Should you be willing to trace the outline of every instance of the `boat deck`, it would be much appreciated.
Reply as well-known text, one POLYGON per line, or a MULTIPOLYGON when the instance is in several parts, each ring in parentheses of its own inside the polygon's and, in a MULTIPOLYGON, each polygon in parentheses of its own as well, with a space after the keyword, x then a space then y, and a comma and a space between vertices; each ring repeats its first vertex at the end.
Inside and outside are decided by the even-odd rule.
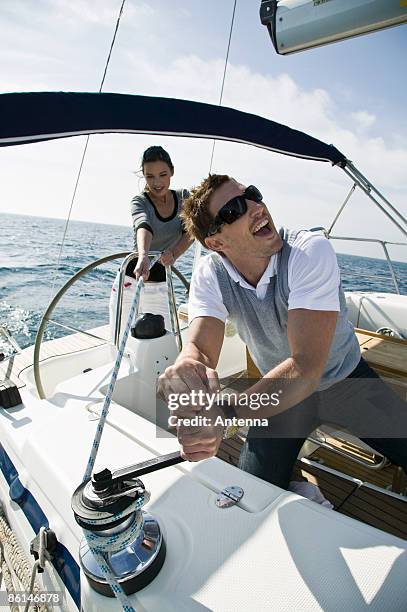
MULTIPOLYGON (((109 326, 104 326, 92 331, 101 338, 92 337, 83 333, 74 333, 55 339, 46 341, 42 343, 40 353, 40 363, 56 356, 66 355, 75 353, 99 346, 106 343, 109 331, 109 326)), ((22 372, 33 364, 34 352, 34 345, 33 345, 10 357, 11 358, 0 363, 0 385, 2 380, 9 380, 19 388, 25 387, 25 382, 18 378, 22 372)))
MULTIPOLYGON (((399 490, 407 494, 407 484, 405 478, 400 477, 400 469, 390 463, 379 470, 373 470, 358 464, 346 457, 341 456, 331 450, 319 447, 306 457, 297 461, 293 475, 293 480, 305 479, 318 485, 323 494, 334 506, 335 510, 407 540, 407 497, 389 492, 395 481, 399 479, 399 490)), ((407 399, 407 342, 385 337, 358 329, 357 334, 363 355, 372 366, 383 376, 391 382, 397 392, 407 399)), ((56 355, 70 354, 102 345, 106 342, 108 327, 93 330, 99 339, 79 333, 72 334, 61 338, 44 342, 41 348, 40 363, 56 355)), ((19 388, 25 385, 19 378, 20 373, 32 365, 34 347, 29 347, 5 362, 0 363, 0 379, 11 379, 19 388)), ((244 436, 240 435, 223 442, 219 450, 218 457, 234 465, 237 464, 244 436)), ((240 373, 238 378, 229 378, 225 383, 230 388, 237 389, 243 385, 246 377, 253 378, 256 374, 249 357, 247 372, 240 373)), ((355 453, 363 459, 363 450, 356 448, 355 453)))

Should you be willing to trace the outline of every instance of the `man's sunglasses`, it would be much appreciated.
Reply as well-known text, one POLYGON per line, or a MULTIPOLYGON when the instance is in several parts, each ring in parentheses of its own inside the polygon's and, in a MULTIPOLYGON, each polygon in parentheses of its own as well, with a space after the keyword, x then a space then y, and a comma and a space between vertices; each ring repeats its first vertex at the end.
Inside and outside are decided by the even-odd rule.
POLYGON ((262 202, 263 197, 260 191, 255 186, 251 185, 245 189, 244 193, 229 200, 218 212, 213 222, 209 228, 207 234, 207 238, 217 233, 224 224, 231 224, 237 220, 247 212, 247 204, 246 200, 250 200, 258 203, 262 202))

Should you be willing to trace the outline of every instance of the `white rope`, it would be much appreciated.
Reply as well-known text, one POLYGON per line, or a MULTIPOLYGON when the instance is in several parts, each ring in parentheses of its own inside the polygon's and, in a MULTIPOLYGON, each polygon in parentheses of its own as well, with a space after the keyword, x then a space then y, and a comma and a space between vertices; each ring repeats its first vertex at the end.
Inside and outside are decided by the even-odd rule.
MULTIPOLYGON (((3 543, 0 538, 0 588, 3 580, 4 580, 4 585, 7 593, 14 592, 16 589, 11 571, 6 556, 3 543)), ((12 604, 10 607, 11 612, 18 612, 18 606, 12 604)))
MULTIPOLYGON (((37 560, 36 560, 33 566, 32 571, 29 588, 28 591, 28 595, 30 595, 34 594, 35 583, 35 579, 39 568, 43 569, 44 568, 41 564, 39 559, 37 560)), ((27 600, 24 608, 24 612, 28 612, 29 608, 31 604, 29 597, 27 597, 27 600)), ((45 605, 43 609, 48 610, 48 606, 45 605)), ((38 606, 34 605, 34 610, 38 609, 38 606)), ((44 561, 44 566, 45 564, 45 559, 44 561)))
MULTIPOLYGON (((38 593, 42 590, 39 585, 35 580, 36 571, 33 569, 15 535, 10 527, 1 504, 0 505, 0 572, 3 577, 5 586, 7 592, 28 591, 33 594, 38 593)), ((47 612, 49 608, 45 604, 33 607, 39 612, 47 612)), ((19 608, 16 604, 11 607, 12 612, 19 612, 19 608)))
MULTIPOLYGON (((108 562, 108 553, 117 552, 123 549, 133 541, 141 531, 143 523, 141 508, 149 499, 149 493, 145 491, 143 495, 135 500, 133 509, 130 505, 130 511, 134 512, 133 522, 121 533, 108 536, 102 536, 96 532, 83 529, 86 540, 106 580, 110 586, 114 595, 120 602, 125 612, 136 612, 130 603, 124 591, 120 585, 114 578, 108 562)), ((135 313, 138 307, 140 294, 144 284, 142 275, 138 281, 123 335, 121 339, 119 349, 100 417, 83 481, 88 480, 92 474, 103 430, 106 420, 125 347, 135 313)), ((124 516, 123 512, 112 516, 110 521, 106 521, 107 525, 111 522, 118 520, 124 516)), ((150 269, 161 256, 160 252, 150 260, 150 269)), ((90 524, 98 521, 86 520, 90 524)), ((125 514, 129 514, 128 507, 125 514)))
MULTIPOLYGON (((140 276, 136 285, 136 288, 125 329, 120 344, 116 360, 100 417, 88 462, 83 479, 84 481, 90 478, 95 462, 96 456, 98 451, 103 430, 110 405, 121 362, 124 352, 127 340, 136 310, 138 306, 141 290, 144 284, 143 276, 140 276)), ((158 260, 161 256, 161 252, 153 257, 150 263, 150 269, 158 260)))

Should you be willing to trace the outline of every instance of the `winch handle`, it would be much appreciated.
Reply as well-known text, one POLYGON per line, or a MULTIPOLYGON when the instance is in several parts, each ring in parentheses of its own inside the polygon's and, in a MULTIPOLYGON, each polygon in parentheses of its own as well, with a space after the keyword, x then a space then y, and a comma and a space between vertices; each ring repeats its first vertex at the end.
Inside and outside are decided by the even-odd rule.
POLYGON ((137 464, 121 468, 113 472, 107 469, 92 475, 92 483, 95 490, 102 489, 108 486, 118 484, 126 480, 140 477, 146 474, 179 464, 185 460, 181 456, 180 451, 152 458, 137 464))

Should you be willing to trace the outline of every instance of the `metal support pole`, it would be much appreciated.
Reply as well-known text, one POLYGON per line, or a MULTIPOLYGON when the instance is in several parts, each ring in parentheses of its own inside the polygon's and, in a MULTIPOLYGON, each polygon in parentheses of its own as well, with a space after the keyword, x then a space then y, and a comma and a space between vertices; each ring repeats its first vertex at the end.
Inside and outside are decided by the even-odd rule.
POLYGON ((407 224, 407 220, 383 195, 379 190, 375 188, 375 187, 352 163, 353 162, 347 161, 347 167, 351 169, 360 180, 365 183, 366 186, 377 194, 395 214, 400 220, 407 224))
MULTIPOLYGON (((407 237, 407 230, 402 227, 394 218, 377 200, 371 193, 372 189, 377 193, 378 193, 376 189, 368 182, 366 178, 357 171, 349 161, 346 167, 343 168, 344 172, 355 182, 387 217, 391 220, 393 224, 397 226, 400 231, 407 237)), ((396 211, 399 218, 406 223, 406 221, 402 215, 396 211)), ((394 207, 390 205, 390 208, 395 211, 394 207)), ((388 204, 386 200, 386 204, 388 204)))
POLYGON ((389 254, 384 241, 382 242, 381 243, 388 263, 390 270, 390 271, 396 291, 397 294, 400 294, 398 283, 389 254))
POLYGON ((332 223, 327 232, 328 236, 329 236, 336 222, 343 210, 350 198, 353 193, 354 192, 357 185, 354 183, 348 194, 335 217, 332 223))

